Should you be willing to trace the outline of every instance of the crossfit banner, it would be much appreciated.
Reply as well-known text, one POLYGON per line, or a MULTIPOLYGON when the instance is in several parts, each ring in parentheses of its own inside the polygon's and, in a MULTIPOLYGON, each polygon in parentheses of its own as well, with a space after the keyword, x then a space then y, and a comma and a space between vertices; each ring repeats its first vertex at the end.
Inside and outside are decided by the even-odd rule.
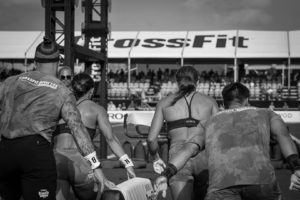
POLYGON ((289 34, 289 40, 290 44, 289 42, 290 48, 290 57, 293 58, 300 58, 300 31, 290 31, 289 34))
POLYGON ((236 38, 237 34, 237 31, 190 31, 188 33, 186 45, 183 51, 183 57, 186 58, 235 58, 235 43, 237 40, 239 46, 247 48, 249 44, 245 44, 244 37, 240 37, 236 38))
POLYGON ((238 32, 239 37, 243 37, 243 45, 240 45, 237 50, 237 57, 240 58, 288 58, 288 39, 287 32, 280 31, 242 31, 242 30, 238 32))
MULTIPOLYGON (((288 58, 289 47, 288 40, 288 32, 284 31, 245 31, 230 30, 226 31, 198 31, 166 32, 113 32, 112 37, 108 42, 108 58, 115 58, 183 58, 235 58, 235 56, 238 58, 288 58)), ((100 45, 99 40, 97 45, 97 39, 91 39, 90 46, 95 49, 100 49, 100 45)), ((292 34, 294 40, 299 40, 299 39, 292 34)), ((296 41, 292 43, 298 44, 296 41)))
POLYGON ((130 52, 130 57, 135 58, 180 58, 182 53, 183 48, 185 39, 187 32, 140 32, 139 33, 131 53, 130 52))
MULTIPOLYGON (((128 58, 130 55, 130 50, 134 43, 136 36, 137 38, 138 32, 112 32, 111 37, 108 41, 108 58, 128 58)), ((89 43, 95 47, 96 48, 98 47, 100 51, 100 40, 98 40, 99 45, 92 42, 89 43)))
MULTIPOLYGON (((216 58, 288 58, 290 52, 291 58, 300 58, 300 30, 296 31, 257 31, 235 30, 226 30, 222 31, 173 31, 166 32, 152 31, 112 32, 111 36, 108 40, 108 58, 113 59, 122 58, 120 59, 135 58, 151 58, 149 59, 161 58, 216 58)), ((26 52, 26 57, 30 59, 34 57, 35 48, 42 40, 45 32, 37 31, 0 31, 0 59, 24 59, 26 52)), ((87 42, 90 49, 97 51, 101 48, 101 43, 100 38, 91 38, 90 41, 85 41, 80 32, 78 30, 75 34, 75 42, 79 45, 83 45, 87 42)), ((63 37, 60 37, 59 41, 57 41, 60 45, 64 44, 63 37)))

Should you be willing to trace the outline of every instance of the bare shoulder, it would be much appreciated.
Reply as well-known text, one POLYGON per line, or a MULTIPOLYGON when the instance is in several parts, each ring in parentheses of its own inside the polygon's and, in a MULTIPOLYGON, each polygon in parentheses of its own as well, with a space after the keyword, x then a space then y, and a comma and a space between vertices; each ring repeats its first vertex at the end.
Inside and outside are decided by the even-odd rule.
POLYGON ((160 108, 168 107, 171 103, 175 97, 175 95, 173 94, 169 94, 169 95, 163 98, 158 102, 156 107, 162 107, 160 108))
POLYGON ((209 96, 199 92, 196 92, 195 97, 197 98, 194 98, 198 101, 205 103, 207 105, 215 105, 217 103, 215 99, 209 96))
POLYGON ((98 114, 103 115, 107 115, 107 111, 104 107, 93 101, 89 101, 88 103, 89 109, 97 113, 98 114))

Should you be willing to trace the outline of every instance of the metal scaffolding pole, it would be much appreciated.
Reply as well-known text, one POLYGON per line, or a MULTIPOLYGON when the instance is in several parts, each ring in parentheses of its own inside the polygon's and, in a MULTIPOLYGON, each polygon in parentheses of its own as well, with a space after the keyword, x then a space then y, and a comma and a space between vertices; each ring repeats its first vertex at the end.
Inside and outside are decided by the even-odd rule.
MULTIPOLYGON (((74 29, 75 7, 78 3, 78 0, 42 0, 42 5, 45 9, 45 36, 57 42, 60 50, 64 55, 64 64, 70 67, 74 71, 75 58, 79 59, 85 62, 86 66, 90 65, 93 62, 101 64, 101 80, 99 83, 100 104, 105 108, 107 107, 107 85, 106 81, 107 65, 107 36, 109 32, 108 27, 108 12, 109 8, 108 0, 82 0, 82 6, 85 13, 85 21, 82 32, 86 37, 84 46, 76 45, 74 39, 74 29), (91 37, 100 37, 100 51, 94 51, 88 48, 91 37), (62 20, 58 18, 57 12, 63 12, 64 19, 62 20), (93 15, 95 13, 99 20, 94 20, 93 15)), ((106 158, 107 154, 107 146, 105 137, 101 134, 99 154, 101 158, 106 158)))

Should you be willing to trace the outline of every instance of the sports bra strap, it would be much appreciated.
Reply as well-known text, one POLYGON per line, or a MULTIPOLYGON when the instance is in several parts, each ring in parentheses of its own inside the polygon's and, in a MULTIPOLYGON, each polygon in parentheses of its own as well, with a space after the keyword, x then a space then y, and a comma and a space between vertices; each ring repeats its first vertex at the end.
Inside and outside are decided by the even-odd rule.
POLYGON ((194 91, 194 93, 191 98, 190 102, 187 101, 186 97, 184 97, 184 98, 186 102, 188 107, 189 117, 190 118, 192 118, 191 105, 193 98, 196 93, 194 91))
MULTIPOLYGON (((69 127, 66 123, 61 123, 63 124, 58 124, 56 127, 55 132, 54 130, 53 137, 54 137, 58 135, 63 133, 67 133, 71 134, 71 131, 69 127)), ((91 138, 93 139, 96 133, 96 129, 91 128, 87 127, 85 127, 87 130, 91 138)))
POLYGON ((87 98, 85 98, 81 100, 76 102, 76 106, 80 105, 81 103, 87 100, 90 100, 87 98))

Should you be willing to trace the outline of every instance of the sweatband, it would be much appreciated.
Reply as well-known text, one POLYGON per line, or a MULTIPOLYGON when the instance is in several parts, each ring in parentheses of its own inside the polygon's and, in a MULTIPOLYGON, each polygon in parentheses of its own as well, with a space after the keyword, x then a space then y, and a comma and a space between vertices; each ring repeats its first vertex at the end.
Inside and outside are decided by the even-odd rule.
POLYGON ((168 180, 174 175, 177 173, 177 169, 172 163, 168 163, 166 168, 165 169, 161 174, 161 175, 166 177, 168 180))
POLYGON ((129 155, 125 154, 124 155, 119 158, 119 159, 125 167, 125 168, 129 167, 133 167, 134 165, 132 161, 128 156, 129 155))
POLYGON ((96 151, 93 152, 84 157, 87 161, 89 161, 90 164, 92 169, 95 169, 99 167, 100 165, 100 163, 96 155, 96 151))
POLYGON ((300 169, 300 160, 298 155, 297 154, 293 154, 291 155, 290 155, 286 158, 287 162, 289 165, 289 166, 293 172, 300 169))

